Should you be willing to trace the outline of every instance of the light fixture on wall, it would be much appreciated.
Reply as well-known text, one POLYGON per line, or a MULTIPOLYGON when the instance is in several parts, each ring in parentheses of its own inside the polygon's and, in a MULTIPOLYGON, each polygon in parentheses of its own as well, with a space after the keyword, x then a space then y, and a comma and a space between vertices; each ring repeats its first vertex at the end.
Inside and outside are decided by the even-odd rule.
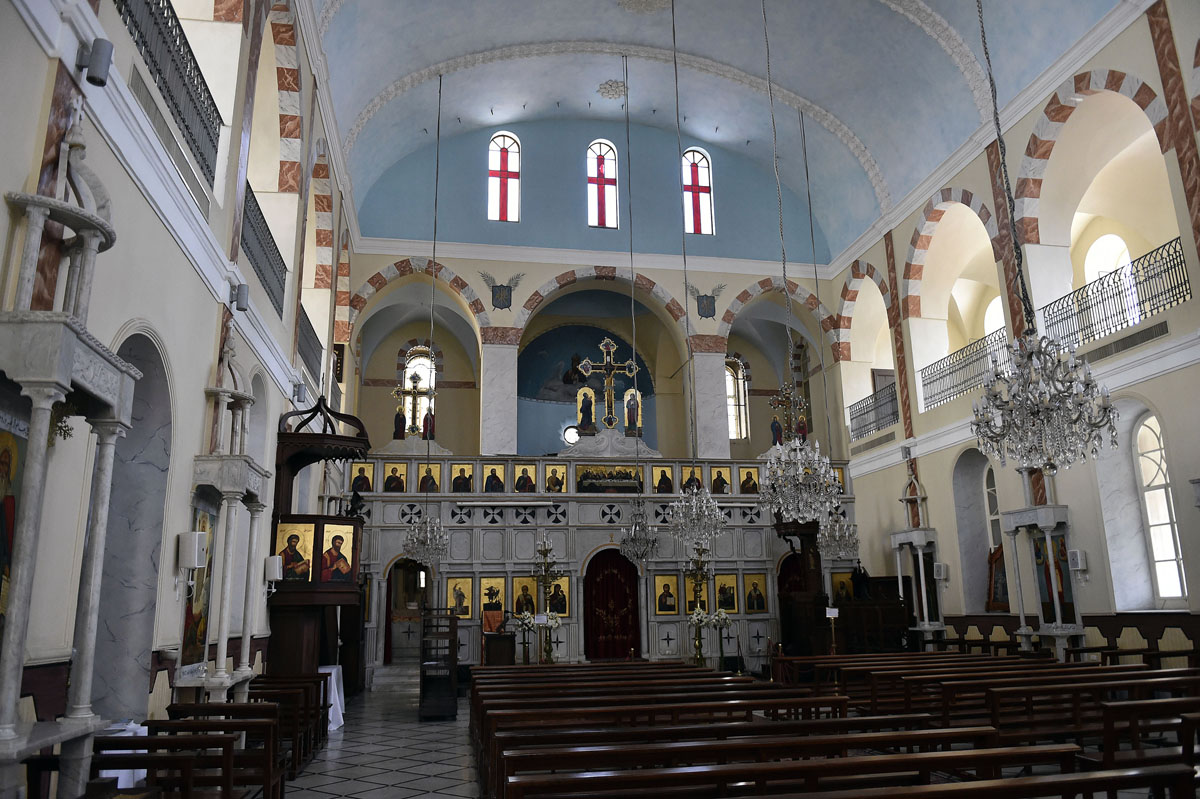
POLYGON ((299 405, 302 405, 307 402, 307 387, 303 380, 294 384, 293 385, 292 398, 295 403, 299 405))
POLYGON ((270 555, 265 558, 264 565, 264 577, 266 585, 266 592, 268 597, 274 594, 277 590, 276 583, 282 581, 283 577, 283 564, 281 555, 270 555))
POLYGON ((96 38, 90 44, 86 42, 81 43, 77 52, 76 69, 87 74, 86 78, 87 82, 99 87, 103 87, 107 85, 114 47, 111 41, 101 38, 96 38))
POLYGON ((229 304, 239 311, 247 311, 249 308, 249 285, 244 283, 230 285, 229 304))
MULTIPOLYGON (((839 513, 842 488, 828 456, 821 454, 819 443, 797 435, 798 420, 806 405, 797 388, 793 369, 789 365, 784 383, 769 404, 783 415, 782 441, 775 441, 769 451, 759 494, 759 506, 779 522, 803 522, 819 520, 823 528, 828 527, 831 519, 845 520, 839 513)), ((784 326, 787 339, 787 359, 795 352, 792 332, 793 312, 788 274, 781 185, 778 164, 778 147, 768 26, 765 0, 761 4, 772 137, 774 175, 777 193, 778 228, 781 251, 782 288, 785 300, 786 316, 784 326)), ((804 119, 801 113, 800 120, 808 202, 808 214, 816 295, 819 308, 819 280, 816 272, 815 229, 809 180, 804 119)), ((857 526, 844 524, 836 528, 836 537, 852 536, 857 551, 857 526)), ((822 367, 821 374, 824 382, 823 348, 819 343, 817 348, 822 367)), ((835 557, 823 546, 819 546, 823 557, 835 557)), ((834 539, 827 535, 827 541, 831 546, 834 539)), ((827 413, 827 431, 831 429, 827 413)), ((842 542, 839 547, 844 548, 849 545, 842 542)))
POLYGON ((993 355, 982 399, 974 403, 972 429, 984 454, 998 457, 1003 465, 1011 458, 1025 478, 1027 492, 1031 497, 1030 478, 1036 470, 1052 475, 1061 467, 1069 468, 1073 463, 1098 454, 1106 430, 1112 447, 1118 447, 1115 423, 1119 415, 1109 399, 1108 389, 1097 386, 1087 362, 1076 358, 1073 347, 1066 347, 1052 337, 1039 335, 1023 267, 1023 255, 1015 219, 1016 209, 1008 175, 1005 144, 1000 125, 997 96, 983 18, 982 0, 976 0, 981 36, 991 93, 993 117, 1011 233, 1011 243, 1025 327, 1020 337, 1010 345, 1011 363, 1002 364, 993 355))

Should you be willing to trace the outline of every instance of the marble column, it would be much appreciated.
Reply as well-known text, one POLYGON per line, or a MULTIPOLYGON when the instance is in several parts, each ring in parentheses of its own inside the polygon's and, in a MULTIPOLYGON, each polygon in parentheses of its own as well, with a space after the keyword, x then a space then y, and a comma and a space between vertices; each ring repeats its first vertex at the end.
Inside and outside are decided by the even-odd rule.
POLYGON ((241 639, 242 643, 237 672, 238 677, 249 676, 252 672, 252 639, 254 628, 256 611, 260 601, 259 576, 262 572, 263 562, 260 556, 258 543, 262 514, 266 506, 262 502, 246 503, 250 516, 249 537, 247 549, 241 639))
POLYGON ((26 209, 26 235, 21 260, 16 298, 14 307, 16 311, 30 310, 36 279, 38 258, 42 240, 45 223, 48 217, 49 209, 38 205, 29 205, 26 209))
POLYGON ((0 741, 16 738, 18 701, 23 669, 31 599, 47 467, 47 454, 52 404, 65 398, 63 388, 56 383, 32 383, 22 386, 21 393, 32 400, 27 450, 11 552, 8 609, 0 653, 0 741))
POLYGON ((113 474, 113 465, 117 439, 125 433, 126 425, 112 420, 88 420, 97 438, 91 493, 89 526, 83 553, 74 630, 70 686, 68 696, 66 716, 68 720, 86 720, 95 717, 92 707, 92 694, 96 649, 96 637, 100 606, 101 586, 113 474))
POLYGON ((220 679, 226 677, 228 673, 226 664, 231 621, 232 601, 232 580, 233 558, 235 550, 234 539, 237 533, 237 509, 243 495, 241 492, 222 492, 223 510, 220 532, 217 537, 221 547, 221 577, 217 596, 220 602, 218 618, 218 633, 216 645, 216 665, 214 676, 220 679))
POLYGON ((480 371, 480 455, 508 455, 517 453, 517 362, 518 344, 498 344, 484 343, 482 347, 480 371))
POLYGON ((913 551, 916 557, 918 564, 919 585, 918 592, 920 599, 920 603, 922 622, 925 626, 930 623, 929 616, 925 562, 924 561, 925 548, 913 546, 913 551))
POLYGON ((695 457, 707 459, 730 459, 729 427, 726 388, 725 353, 723 347, 721 352, 705 352, 695 351, 693 356, 694 370, 695 433, 696 447, 695 457))
POLYGON ((1020 560, 1016 543, 1018 530, 1004 530, 1004 534, 1009 538, 1011 551, 1013 556, 1014 574, 1019 620, 1019 626, 1017 633, 1020 643, 1021 649, 1027 651, 1032 648, 1032 630, 1027 624, 1022 583, 1020 560))

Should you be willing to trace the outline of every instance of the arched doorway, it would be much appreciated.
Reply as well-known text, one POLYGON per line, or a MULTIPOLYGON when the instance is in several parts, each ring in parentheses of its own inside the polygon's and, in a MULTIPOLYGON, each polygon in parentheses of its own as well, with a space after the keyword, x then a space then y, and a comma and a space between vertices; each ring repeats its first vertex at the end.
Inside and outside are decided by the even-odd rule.
POLYGON ((384 664, 390 664, 395 660, 415 660, 419 655, 420 645, 421 608, 428 604, 428 587, 431 581, 428 571, 422 564, 407 558, 402 558, 394 563, 388 574, 385 628, 384 664))
POLYGON ((584 616, 585 656, 590 661, 623 659, 640 656, 640 622, 637 568, 616 549, 605 549, 597 554, 588 565, 584 581, 584 616))
POLYGON ((828 651, 828 629, 824 611, 827 602, 823 581, 819 554, 815 545, 815 536, 801 535, 799 549, 790 554, 780 563, 777 581, 781 641, 786 655, 811 655, 828 651))
POLYGON ((152 339, 140 334, 129 337, 116 353, 141 371, 143 376, 134 386, 131 429, 116 444, 100 600, 93 693, 94 711, 104 718, 144 718, 147 713, 160 554, 171 451, 172 419, 171 400, 164 362, 152 339))

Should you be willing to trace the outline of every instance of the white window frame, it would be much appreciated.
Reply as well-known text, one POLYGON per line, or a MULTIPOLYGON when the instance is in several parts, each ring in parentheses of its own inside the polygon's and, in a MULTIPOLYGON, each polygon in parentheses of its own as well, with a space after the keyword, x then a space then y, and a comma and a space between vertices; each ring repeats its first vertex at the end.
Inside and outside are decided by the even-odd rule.
POLYGON ((998 489, 995 477, 994 467, 989 462, 984 471, 983 480, 984 511, 989 544, 989 551, 993 551, 1002 545, 1002 537, 1003 537, 998 489))
POLYGON ((1156 603, 1159 607, 1186 607, 1188 591, 1179 537, 1178 522, 1173 500, 1173 487, 1166 461, 1166 447, 1160 418, 1149 410, 1140 416, 1133 427, 1132 448, 1133 467, 1142 517, 1144 539, 1150 566, 1150 572, 1156 603), (1164 492, 1167 521, 1153 526, 1167 529, 1174 552, 1174 557, 1160 558, 1156 556, 1153 540, 1153 532, 1146 495, 1158 491, 1164 492), (1178 573, 1181 594, 1177 596, 1162 596, 1159 583, 1159 565, 1173 563, 1178 573), (1142 462, 1147 453, 1158 453, 1162 463, 1163 484, 1147 486, 1142 471, 1142 462), (1139 443, 1140 432, 1150 419, 1154 419, 1158 427, 1157 437, 1159 446, 1154 450, 1143 451, 1139 443))
POLYGON ((615 145, 606 139, 595 139, 588 146, 585 157, 587 220, 590 228, 618 230, 620 217, 619 198, 619 154, 615 145), (597 177, 596 159, 597 155, 604 155, 606 162, 605 180, 611 179, 615 182, 609 186, 596 185, 594 194, 592 179, 597 177), (603 226, 599 220, 600 190, 605 192, 604 196, 605 218, 603 226), (603 153, 600 148, 607 148, 611 153, 603 153), (611 171, 606 168, 610 161, 612 165, 611 171), (611 195, 607 192, 611 189, 611 195))
POLYGON ((682 184, 685 188, 682 193, 684 227, 685 233, 701 235, 715 235, 715 189, 713 175, 713 162, 711 156, 703 148, 691 147, 684 152, 681 161, 682 184), (697 154, 703 161, 702 170, 707 170, 707 182, 698 179, 698 184, 708 189, 707 213, 705 216, 703 202, 701 206, 701 230, 697 231, 694 227, 692 201, 686 188, 690 180, 690 168, 693 162, 688 157, 692 154, 697 154))
MULTIPOLYGON (((488 151, 487 202, 487 221, 507 222, 516 223, 520 221, 523 146, 519 138, 510 132, 504 130, 495 132, 489 140, 488 151), (502 177, 490 174, 494 171, 500 171, 500 152, 503 148, 497 141, 504 138, 511 139, 510 156, 515 149, 517 177, 509 179, 508 188, 507 218, 503 220, 500 207, 502 177)), ((508 169, 514 169, 510 163, 508 169)))
POLYGON ((744 440, 749 438, 748 400, 746 387, 745 366, 741 361, 735 358, 727 358, 725 364, 727 388, 726 392, 727 406, 727 416, 730 440, 744 440), (728 387, 731 377, 733 389, 732 395, 728 387))
MULTIPOLYGON (((437 375, 435 362, 431 350, 423 345, 418 345, 410 348, 406 354, 402 385, 406 389, 411 388, 408 379, 414 363, 421 360, 428 361, 428 382, 423 382, 423 388, 436 388, 437 375)), ((436 415, 436 400, 427 396, 417 396, 417 414, 415 420, 409 420, 409 424, 414 424, 420 429, 426 407, 432 407, 436 415)), ((410 405, 403 410, 406 415, 412 410, 410 405)))

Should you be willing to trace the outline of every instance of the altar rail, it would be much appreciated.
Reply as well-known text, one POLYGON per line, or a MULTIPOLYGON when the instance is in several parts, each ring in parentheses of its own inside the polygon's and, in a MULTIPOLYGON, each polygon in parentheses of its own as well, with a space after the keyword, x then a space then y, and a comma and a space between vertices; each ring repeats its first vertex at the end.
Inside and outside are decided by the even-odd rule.
MULTIPOLYGON (((361 461, 351 461, 346 471, 345 491, 381 499, 396 495, 449 495, 460 499, 473 498, 512 502, 515 497, 546 501, 564 495, 593 496, 612 494, 627 496, 678 496, 694 471, 696 479, 720 499, 742 499, 744 504, 756 502, 765 461, 737 461, 643 460, 640 467, 632 461, 610 461, 527 457, 490 458, 477 456, 428 458, 406 454, 393 456, 375 455, 361 461), (500 490, 486 490, 493 468, 500 490), (470 486, 460 481, 459 490, 455 490, 454 478, 461 477, 460 470, 464 470, 470 486), (421 479, 427 476, 433 478, 422 492, 421 479), (530 490, 516 490, 518 480, 530 490), (671 485, 662 481, 664 470, 671 485)), ((835 459, 833 466, 848 494, 852 494, 846 467, 849 461, 835 459)))

